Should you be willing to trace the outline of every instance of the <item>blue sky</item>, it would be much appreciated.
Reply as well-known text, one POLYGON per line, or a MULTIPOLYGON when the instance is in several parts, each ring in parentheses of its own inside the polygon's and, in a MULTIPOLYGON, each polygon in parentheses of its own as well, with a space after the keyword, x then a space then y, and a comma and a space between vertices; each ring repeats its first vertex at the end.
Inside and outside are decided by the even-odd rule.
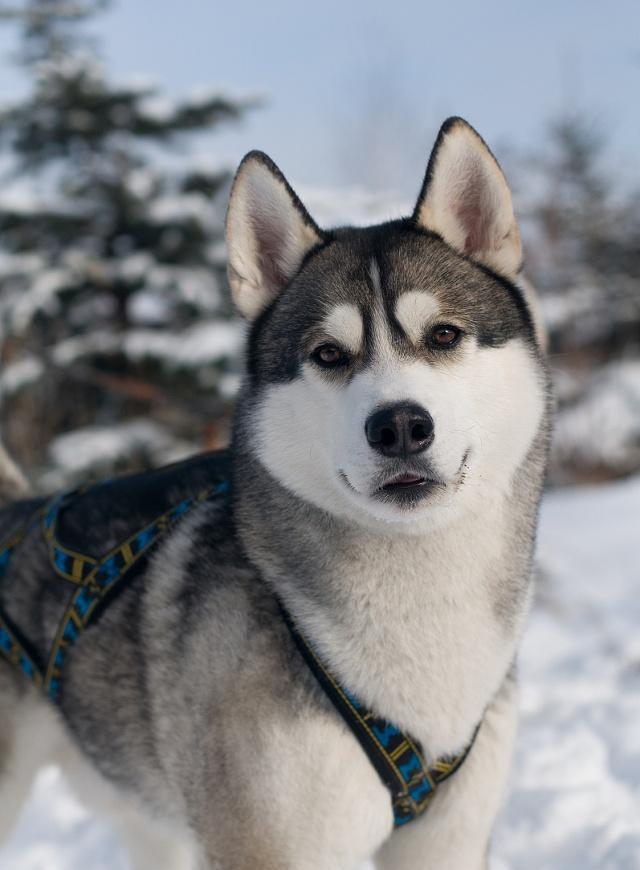
MULTIPOLYGON (((609 131, 611 166, 637 179, 637 156, 640 152, 640 3, 636 0, 561 0, 527 3, 499 0, 432 3, 414 0, 381 3, 376 0, 329 0, 317 5, 291 0, 218 2, 205 0, 120 0, 91 27, 103 41, 103 53, 115 77, 143 74, 159 81, 173 96, 210 84, 241 94, 264 94, 265 104, 238 127, 197 146, 233 162, 254 146, 267 151, 296 183, 332 186, 352 180, 383 189, 416 187, 439 122, 451 113, 467 117, 496 149, 508 143, 535 151, 550 117, 576 107, 589 112, 609 131)), ((1 69, 0 96, 6 98, 19 89, 19 81, 5 62, 1 69)), ((0 49, 5 57, 12 43, 8 27, 0 35, 0 49)))

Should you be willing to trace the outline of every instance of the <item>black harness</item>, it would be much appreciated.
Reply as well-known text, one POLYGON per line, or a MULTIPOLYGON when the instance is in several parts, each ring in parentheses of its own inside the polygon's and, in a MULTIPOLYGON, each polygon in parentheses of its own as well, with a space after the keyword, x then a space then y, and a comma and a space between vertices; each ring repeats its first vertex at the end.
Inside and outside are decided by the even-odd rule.
MULTIPOLYGON (((61 697, 63 671, 67 653, 118 591, 135 577, 154 547, 170 529, 197 504, 226 497, 229 491, 228 464, 222 454, 206 454, 182 463, 142 475, 133 475, 101 483, 90 489, 58 495, 40 504, 0 548, 0 585, 7 579, 12 558, 24 540, 39 527, 47 547, 51 568, 65 583, 70 593, 47 658, 43 661, 9 616, 0 610, 0 654, 56 703, 61 697), (88 555, 73 541, 61 540, 61 531, 66 512, 89 516, 92 509, 98 513, 128 491, 126 515, 137 518, 136 530, 100 556, 88 555)), ((282 615, 298 650, 321 686, 362 747, 391 795, 395 826, 402 826, 425 811, 440 784, 458 769, 469 753, 478 730, 465 750, 455 757, 442 759, 429 766, 418 742, 368 709, 336 680, 319 659, 281 604, 282 615)))

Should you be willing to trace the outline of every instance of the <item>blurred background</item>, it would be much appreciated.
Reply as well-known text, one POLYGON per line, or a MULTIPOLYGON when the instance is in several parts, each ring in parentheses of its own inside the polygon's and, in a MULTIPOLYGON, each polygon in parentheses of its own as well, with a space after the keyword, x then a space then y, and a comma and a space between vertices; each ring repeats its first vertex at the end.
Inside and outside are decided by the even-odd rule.
POLYGON ((411 1, 390 14, 387 4, 327 2, 314 13, 293 2, 220 4, 193 0, 149 4, 100 0, 20 0, 0 3, 0 293, 2 438, 40 486, 48 489, 117 470, 154 465, 225 443, 241 363, 242 329, 231 312, 224 272, 223 219, 231 172, 245 151, 260 146, 278 162, 320 222, 369 222, 410 211, 437 128, 448 114, 462 114, 478 128, 500 158, 513 188, 524 237, 528 277, 543 295, 558 404, 550 483, 598 481, 627 475, 640 468, 640 183, 638 178, 640 53, 638 4, 617 2, 615 15, 593 2, 541 3, 531 10, 508 3, 460 4, 460 15, 411 1))
MULTIPOLYGON (((539 290, 548 331, 558 413, 538 546, 538 596, 521 655, 523 721, 511 792, 496 839, 493 870, 638 870, 640 866, 640 224, 640 6, 636 0, 539 0, 534 5, 495 0, 445 3, 326 0, 318 6, 291 0, 216 2, 212 0, 0 0, 0 416, 2 440, 43 491, 128 469, 151 467, 227 443, 232 402, 241 377, 243 329, 231 310, 225 276, 224 215, 232 172, 245 151, 260 147, 276 160, 320 224, 375 222, 411 212, 438 127, 451 113, 465 116, 488 141, 509 177, 524 238, 527 276, 539 290)), ((129 865, 106 828, 75 803, 55 770, 45 770, 16 834, 0 855, 0 870, 119 870, 129 865)))

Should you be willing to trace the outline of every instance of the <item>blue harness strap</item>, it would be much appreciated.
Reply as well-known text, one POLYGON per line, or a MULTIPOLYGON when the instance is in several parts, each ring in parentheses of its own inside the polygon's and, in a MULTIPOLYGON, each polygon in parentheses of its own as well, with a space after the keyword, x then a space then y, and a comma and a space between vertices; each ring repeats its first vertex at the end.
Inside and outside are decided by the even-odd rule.
MULTIPOLYGON (((40 522, 52 567, 56 574, 74 587, 55 635, 46 663, 40 669, 37 656, 6 614, 0 613, 0 655, 16 667, 36 686, 43 689, 54 702, 60 702, 63 670, 67 653, 114 593, 132 576, 132 569, 194 505, 226 494, 229 490, 228 480, 222 476, 214 485, 178 502, 100 558, 89 556, 63 545, 57 537, 58 521, 63 510, 82 490, 58 495, 37 509, 29 519, 0 549, 0 584, 4 577, 14 550, 40 522)), ((419 743, 406 733, 365 707, 355 696, 345 689, 324 665, 294 623, 284 606, 279 602, 282 615, 298 650, 319 684, 362 747, 390 794, 395 827, 400 827, 421 815, 428 807, 439 786, 461 766, 473 745, 480 726, 475 731, 467 748, 455 757, 440 759, 429 766, 419 743)))
POLYGON ((0 653, 8 662, 16 667, 39 688, 43 682, 42 675, 34 660, 27 651, 24 642, 18 638, 17 632, 0 612, 0 653))
POLYGON ((56 529, 58 513, 65 502, 64 496, 53 500, 43 517, 43 530, 48 543, 53 567, 61 576, 77 585, 60 623, 53 642, 43 680, 44 689, 54 701, 58 700, 61 687, 61 676, 67 650, 75 644, 83 630, 89 625, 97 610, 125 579, 132 568, 166 534, 176 521, 183 517, 193 506, 226 493, 229 488, 227 481, 221 481, 212 488, 203 491, 193 498, 184 499, 162 514, 98 560, 93 559, 66 549, 60 545, 56 538, 56 529))
POLYGON ((429 767, 418 741, 366 707, 351 693, 344 688, 324 665, 294 623, 286 608, 279 602, 282 615, 297 648, 323 690, 355 736, 390 793, 391 797, 395 827, 401 827, 419 816, 427 809, 439 786, 461 766, 471 750, 480 726, 478 725, 467 747, 459 755, 439 760, 429 767))

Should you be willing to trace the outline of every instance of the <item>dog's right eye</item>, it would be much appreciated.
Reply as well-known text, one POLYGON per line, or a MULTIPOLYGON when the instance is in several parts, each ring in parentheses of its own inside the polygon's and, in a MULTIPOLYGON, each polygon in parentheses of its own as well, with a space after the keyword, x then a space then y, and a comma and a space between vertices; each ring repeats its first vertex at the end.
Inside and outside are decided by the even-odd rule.
POLYGON ((334 368, 345 365, 349 362, 349 355, 336 345, 328 343, 318 346, 311 355, 311 359, 319 366, 325 368, 334 368))

